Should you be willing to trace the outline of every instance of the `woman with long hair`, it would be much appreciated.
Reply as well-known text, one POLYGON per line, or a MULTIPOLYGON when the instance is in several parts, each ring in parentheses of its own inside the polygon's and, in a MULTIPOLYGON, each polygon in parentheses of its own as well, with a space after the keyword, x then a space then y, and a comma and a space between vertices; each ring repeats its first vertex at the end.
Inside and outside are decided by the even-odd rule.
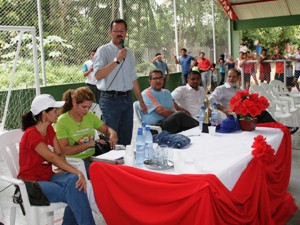
POLYGON ((24 133, 20 142, 19 162, 20 168, 18 178, 29 181, 37 181, 39 184, 44 194, 50 202, 63 202, 68 204, 64 211, 63 224, 70 224, 91 225, 95 224, 87 196, 86 191, 86 181, 82 172, 68 164, 65 159, 53 128, 51 124, 57 122, 58 114, 57 108, 63 106, 63 101, 57 102, 51 95, 43 94, 34 98, 32 103, 30 112, 22 115, 22 128, 24 133), (59 168, 54 171, 52 169, 52 164, 59 168))
POLYGON ((91 164, 90 157, 95 154, 95 141, 101 141, 94 138, 96 130, 103 134, 109 138, 110 147, 113 149, 117 141, 117 135, 114 130, 103 123, 94 113, 89 110, 93 103, 94 96, 92 91, 87 87, 81 87, 74 90, 68 90, 63 95, 63 100, 66 102, 62 109, 62 113, 59 117, 57 123, 55 124, 55 128, 58 141, 63 150, 64 154, 71 157, 80 158, 84 160, 88 175, 89 165, 91 164))

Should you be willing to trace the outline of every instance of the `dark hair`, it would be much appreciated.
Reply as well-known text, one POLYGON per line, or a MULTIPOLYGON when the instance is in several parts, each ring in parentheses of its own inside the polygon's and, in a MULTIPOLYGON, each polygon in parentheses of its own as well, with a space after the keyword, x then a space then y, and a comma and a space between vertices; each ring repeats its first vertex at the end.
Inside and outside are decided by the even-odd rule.
POLYGON ((187 79, 190 79, 192 75, 199 75, 197 76, 201 77, 200 73, 197 71, 192 71, 188 74, 187 79))
POLYGON ((94 99, 94 95, 92 91, 87 87, 80 87, 75 90, 70 89, 63 93, 63 101, 65 101, 65 103, 63 107, 62 108, 62 113, 64 113, 70 111, 73 107, 72 103, 72 99, 75 99, 77 104, 81 103, 85 101, 93 101, 94 99))
POLYGON ((267 50, 268 49, 264 48, 261 50, 267 52, 267 50))
POLYGON ((97 48, 93 49, 89 52, 94 52, 94 54, 97 50, 97 48))
POLYGON ((110 30, 112 30, 113 26, 114 23, 119 24, 123 23, 125 26, 126 31, 127 29, 127 22, 126 24, 125 20, 121 19, 118 18, 118 19, 113 20, 110 25, 110 30))
POLYGON ((234 71, 237 75, 239 78, 241 74, 240 71, 236 70, 238 69, 232 68, 227 71, 229 72, 230 71, 234 71))
POLYGON ((187 52, 187 49, 185 48, 181 48, 181 50, 182 50, 186 52, 187 52))
POLYGON ((153 73, 160 73, 163 77, 163 74, 161 70, 155 69, 151 71, 150 70, 149 76, 149 80, 151 80, 153 75, 153 73))
POLYGON ((155 56, 161 55, 161 53, 156 53, 155 56))
POLYGON ((225 55, 224 54, 220 54, 220 57, 224 59, 225 57, 225 55))
POLYGON ((38 114, 34 116, 30 110, 28 113, 22 115, 21 120, 21 129, 24 131, 28 128, 32 126, 37 124, 38 122, 42 122, 42 114, 44 111, 48 113, 50 111, 55 108, 52 107, 50 107, 45 110, 44 110, 38 114))
POLYGON ((205 53, 204 52, 200 52, 199 55, 202 54, 203 54, 204 57, 205 55, 205 53))
POLYGON ((212 63, 212 68, 215 68, 216 67, 216 63, 212 63))

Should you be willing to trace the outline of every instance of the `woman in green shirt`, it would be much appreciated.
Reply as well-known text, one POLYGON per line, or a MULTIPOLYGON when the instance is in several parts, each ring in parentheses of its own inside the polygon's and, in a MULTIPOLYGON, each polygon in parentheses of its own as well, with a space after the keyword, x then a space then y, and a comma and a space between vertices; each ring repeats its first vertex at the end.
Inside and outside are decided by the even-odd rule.
POLYGON ((90 111, 91 105, 92 107, 94 97, 92 91, 87 87, 81 87, 74 90, 68 90, 63 95, 63 99, 66 103, 63 107, 62 113, 59 117, 57 122, 55 125, 56 135, 60 145, 62 148, 65 155, 71 157, 80 158, 84 160, 87 172, 90 164, 90 156, 95 155, 95 141, 100 141, 94 139, 96 130, 107 136, 109 138, 109 142, 112 149, 114 148, 118 138, 116 132, 111 128, 104 124, 94 113, 90 111))

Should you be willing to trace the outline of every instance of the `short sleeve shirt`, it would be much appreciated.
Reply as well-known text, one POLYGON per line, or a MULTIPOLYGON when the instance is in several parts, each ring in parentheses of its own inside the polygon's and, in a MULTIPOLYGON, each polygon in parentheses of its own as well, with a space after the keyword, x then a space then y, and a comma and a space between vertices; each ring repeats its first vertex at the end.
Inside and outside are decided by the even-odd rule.
POLYGON ((189 55, 185 55, 187 56, 185 57, 180 56, 178 59, 179 62, 182 68, 182 72, 183 74, 187 74, 192 71, 191 70, 190 68, 192 60, 194 60, 194 57, 189 55))
MULTIPOLYGON (((295 62, 295 70, 300 71, 300 62, 295 62)), ((291 56, 295 58, 297 59, 300 59, 300 55, 297 51, 296 53, 291 56)))
MULTIPOLYGON (((106 77, 102 79, 97 81, 97 89, 104 91, 108 90, 121 91, 127 91, 132 90, 133 86, 133 81, 138 79, 135 68, 135 61, 133 53, 130 48, 126 48, 127 50, 127 55, 125 59, 112 70, 110 74, 106 77)), ((113 61, 113 60, 117 55, 120 49, 111 42, 98 48, 93 59, 94 63, 93 67, 95 74, 100 69, 108 64, 113 61)))
POLYGON ((145 103, 148 109, 146 114, 142 114, 142 121, 146 122, 146 124, 154 125, 166 118, 162 116, 155 112, 155 110, 158 106, 162 106, 167 109, 174 110, 174 104, 170 91, 166 89, 163 89, 160 91, 153 90, 152 88, 148 88, 142 92, 142 96, 145 103))
MULTIPOLYGON (((82 122, 77 122, 70 117, 69 112, 67 112, 59 116, 57 123, 55 125, 56 135, 58 139, 68 139, 69 145, 79 145, 94 140, 95 130, 101 127, 104 123, 92 112, 88 112, 83 118, 82 122)), ((91 156, 95 153, 95 148, 90 148, 82 152, 70 156, 72 157, 85 159, 91 156)))
POLYGON ((49 181, 53 174, 52 168, 52 164, 48 162, 37 153, 35 149, 37 145, 43 142, 48 146, 49 150, 54 149, 53 141, 55 136, 55 132, 51 124, 47 128, 46 136, 42 136, 35 126, 32 126, 26 129, 24 133, 20 142, 19 162, 20 168, 18 178, 25 180, 44 181, 49 181))
POLYGON ((186 86, 181 86, 176 88, 171 94, 176 103, 177 103, 182 107, 190 112, 192 116, 195 116, 199 114, 200 106, 203 105, 206 95, 204 88, 200 86, 199 85, 198 90, 193 89, 189 84, 184 85, 186 86))
MULTIPOLYGON (((94 74, 94 71, 91 71, 88 75, 87 77, 86 75, 86 83, 89 84, 96 85, 97 81, 94 74)), ((86 72, 93 67, 93 63, 92 60, 90 60, 86 61, 83 65, 82 70, 82 72, 86 72)))

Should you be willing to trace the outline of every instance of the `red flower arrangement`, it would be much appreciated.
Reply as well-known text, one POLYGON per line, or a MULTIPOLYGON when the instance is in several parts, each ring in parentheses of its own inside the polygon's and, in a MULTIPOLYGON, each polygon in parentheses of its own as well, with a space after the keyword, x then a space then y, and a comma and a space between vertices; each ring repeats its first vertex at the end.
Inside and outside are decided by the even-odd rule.
POLYGON ((265 110, 269 107, 269 103, 267 99, 263 96, 260 96, 256 93, 254 93, 250 94, 248 90, 245 90, 237 92, 235 96, 231 98, 230 103, 229 111, 230 111, 234 112, 240 116, 240 118, 246 119, 250 120, 259 115, 265 110))
POLYGON ((271 145, 267 144, 266 139, 266 138, 261 135, 258 135, 258 136, 254 138, 254 142, 252 146, 250 147, 254 148, 252 152, 252 155, 256 157, 258 159, 263 163, 268 165, 272 163, 275 159, 275 155, 274 154, 275 152, 271 145))

